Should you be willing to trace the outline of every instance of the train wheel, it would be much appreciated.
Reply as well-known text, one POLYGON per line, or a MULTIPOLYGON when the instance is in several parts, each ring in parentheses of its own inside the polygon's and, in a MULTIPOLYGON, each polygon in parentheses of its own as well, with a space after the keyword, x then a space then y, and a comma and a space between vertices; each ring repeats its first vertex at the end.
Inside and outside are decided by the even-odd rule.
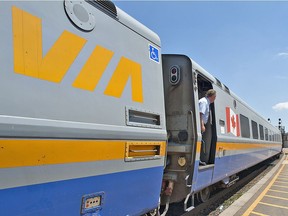
POLYGON ((207 201, 210 197, 211 191, 210 187, 207 187, 205 188, 199 192, 197 194, 197 199, 199 202, 203 202, 203 203, 207 201))

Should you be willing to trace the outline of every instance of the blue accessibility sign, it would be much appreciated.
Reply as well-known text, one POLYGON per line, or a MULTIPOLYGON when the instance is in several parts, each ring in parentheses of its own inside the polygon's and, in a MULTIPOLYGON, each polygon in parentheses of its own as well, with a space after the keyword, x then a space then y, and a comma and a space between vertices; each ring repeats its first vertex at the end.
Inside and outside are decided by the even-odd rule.
POLYGON ((159 63, 159 50, 155 47, 151 45, 149 45, 149 58, 154 61, 158 63, 159 63))

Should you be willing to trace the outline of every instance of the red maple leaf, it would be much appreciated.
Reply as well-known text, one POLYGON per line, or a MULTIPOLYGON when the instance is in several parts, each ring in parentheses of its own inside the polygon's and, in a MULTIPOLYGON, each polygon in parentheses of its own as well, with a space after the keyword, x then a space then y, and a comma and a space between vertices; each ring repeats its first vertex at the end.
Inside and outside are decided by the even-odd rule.
POLYGON ((234 115, 232 116, 231 117, 231 126, 234 128, 236 128, 236 123, 234 115))

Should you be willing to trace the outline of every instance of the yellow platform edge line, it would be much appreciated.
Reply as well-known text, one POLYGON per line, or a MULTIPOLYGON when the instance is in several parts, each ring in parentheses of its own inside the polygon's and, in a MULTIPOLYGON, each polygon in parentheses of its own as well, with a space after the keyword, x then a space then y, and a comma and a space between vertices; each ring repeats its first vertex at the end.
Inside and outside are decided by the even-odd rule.
POLYGON ((262 199, 274 183, 278 176, 281 172, 284 167, 284 165, 282 165, 280 169, 269 184, 263 191, 260 195, 252 204, 245 212, 243 215, 244 216, 248 216, 254 209, 257 205, 262 199))

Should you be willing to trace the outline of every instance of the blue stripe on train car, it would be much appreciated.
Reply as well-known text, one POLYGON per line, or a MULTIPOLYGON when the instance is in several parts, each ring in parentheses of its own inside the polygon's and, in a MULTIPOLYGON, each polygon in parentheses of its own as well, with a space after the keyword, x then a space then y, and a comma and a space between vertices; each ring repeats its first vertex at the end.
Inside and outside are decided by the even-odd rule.
POLYGON ((162 179, 163 167, 156 167, 152 168, 124 172, 98 176, 75 179, 47 183, 0 190, 0 206, 1 216, 59 216, 80 216, 81 200, 83 195, 104 191, 104 200, 100 214, 106 216, 125 216, 140 215, 158 206, 160 190, 162 179))
POLYGON ((261 150, 253 151, 241 154, 237 154, 228 156, 220 157, 220 158, 216 156, 215 161, 215 166, 207 169, 198 170, 199 165, 196 165, 196 169, 194 171, 194 180, 195 184, 192 186, 192 190, 198 191, 208 186, 224 179, 232 175, 263 161, 280 152, 280 151, 269 149, 265 149, 261 150))

